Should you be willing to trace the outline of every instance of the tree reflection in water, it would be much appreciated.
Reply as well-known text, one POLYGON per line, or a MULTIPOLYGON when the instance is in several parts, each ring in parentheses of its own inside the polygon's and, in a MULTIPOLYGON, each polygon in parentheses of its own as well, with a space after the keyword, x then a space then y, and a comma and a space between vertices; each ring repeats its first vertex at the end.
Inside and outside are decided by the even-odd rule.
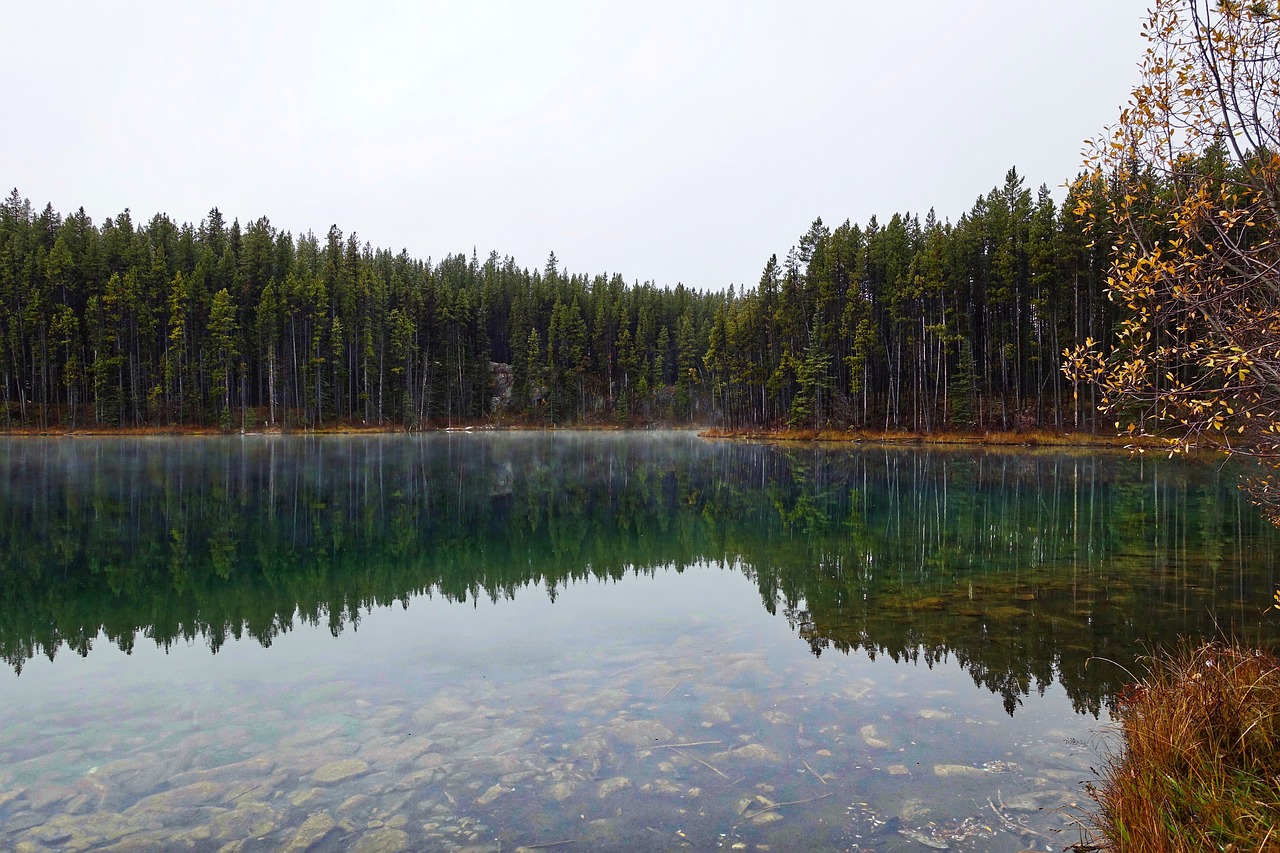
POLYGON ((1013 713, 1024 695, 1061 681, 1077 710, 1099 714, 1141 654, 1183 635, 1207 636, 1229 629, 1256 644, 1275 646, 1275 619, 1263 615, 1278 575, 1270 561, 1280 537, 1254 510, 1230 471, 1183 461, 1078 453, 787 446, 703 441, 689 434, 518 434, 425 436, 64 439, 11 439, 0 442, 0 653, 17 672, 36 654, 53 658, 64 646, 86 656, 102 635, 127 652, 142 635, 162 646, 199 639, 216 650, 230 638, 252 637, 265 646, 297 624, 325 624, 336 637, 367 613, 426 594, 460 602, 544 593, 553 598, 569 583, 717 563, 735 567, 756 584, 765 608, 783 614, 816 655, 831 650, 925 662, 954 658, 1013 713))

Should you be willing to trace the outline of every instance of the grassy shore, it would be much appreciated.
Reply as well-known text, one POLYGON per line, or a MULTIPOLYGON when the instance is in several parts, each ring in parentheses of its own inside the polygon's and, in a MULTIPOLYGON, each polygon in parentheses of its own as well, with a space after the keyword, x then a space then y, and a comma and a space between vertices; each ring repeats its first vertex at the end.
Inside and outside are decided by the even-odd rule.
POLYGON ((702 436, 714 438, 738 438, 758 440, 863 443, 1037 447, 1124 448, 1138 447, 1167 449, 1167 445, 1158 440, 1083 432, 1068 432, 1044 429, 1016 431, 985 431, 981 432, 943 431, 924 432, 861 430, 806 430, 784 429, 773 430, 753 429, 736 430, 714 428, 701 431, 702 436))
POLYGON ((57 425, 0 427, 0 435, 141 436, 261 434, 338 435, 385 433, 483 430, 532 431, 556 429, 597 431, 642 430, 671 428, 696 430, 702 437, 778 441, 956 446, 1049 447, 1093 449, 1132 449, 1136 447, 1167 451, 1167 445, 1157 439, 1092 433, 1046 430, 964 432, 954 431, 919 432, 863 430, 729 429, 688 425, 599 422, 554 426, 542 423, 505 419, 498 421, 483 421, 427 424, 409 430, 402 424, 345 421, 325 423, 317 426, 280 426, 251 421, 242 429, 238 424, 227 429, 209 425, 80 426, 57 425))
POLYGON ((1187 853, 1194 851, 1280 851, 1280 657, 1237 644, 1221 642, 1183 648, 1152 659, 1150 674, 1119 698, 1116 724, 1122 737, 1122 749, 1103 766, 1100 781, 1088 789, 1098 809, 1083 820, 1085 838, 1071 849, 1078 851, 1108 850, 1123 853, 1187 853))

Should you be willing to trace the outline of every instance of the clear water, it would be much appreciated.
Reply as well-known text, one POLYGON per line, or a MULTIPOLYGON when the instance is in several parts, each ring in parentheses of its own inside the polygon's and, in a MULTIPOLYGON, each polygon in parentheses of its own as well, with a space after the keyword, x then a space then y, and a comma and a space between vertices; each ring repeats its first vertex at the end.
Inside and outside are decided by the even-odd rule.
POLYGON ((1276 533, 1257 518, 1229 471, 1182 462, 1077 454, 785 447, 704 441, 690 434, 525 434, 0 441, 0 730, 0 847, 24 850, 708 850, 1052 850, 1077 839, 1070 820, 1105 746, 1109 700, 1150 647, 1228 629, 1273 646, 1276 533))

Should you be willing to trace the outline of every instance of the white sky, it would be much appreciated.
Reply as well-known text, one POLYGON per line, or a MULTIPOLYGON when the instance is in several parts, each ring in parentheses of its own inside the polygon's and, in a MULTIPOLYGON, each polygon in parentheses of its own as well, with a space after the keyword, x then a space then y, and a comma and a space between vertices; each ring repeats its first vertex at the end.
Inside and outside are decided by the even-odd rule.
POLYGON ((0 140, 0 180, 42 208, 47 201, 65 215, 83 205, 96 223, 129 207, 137 224, 159 211, 195 224, 214 206, 242 223, 266 214, 277 228, 323 235, 332 223, 366 241, 421 257, 495 250, 535 269, 555 250, 564 270, 707 288, 756 283, 770 253, 784 254, 818 215, 829 225, 930 208, 953 222, 1015 165, 1033 191, 1042 182, 1056 189, 1080 170, 1082 141, 1114 121, 1136 78, 1145 5, 1137 0, 917 0, 913 2, 671 2, 173 3, 24 3, 4 2, 0 94, 8 115, 0 140))

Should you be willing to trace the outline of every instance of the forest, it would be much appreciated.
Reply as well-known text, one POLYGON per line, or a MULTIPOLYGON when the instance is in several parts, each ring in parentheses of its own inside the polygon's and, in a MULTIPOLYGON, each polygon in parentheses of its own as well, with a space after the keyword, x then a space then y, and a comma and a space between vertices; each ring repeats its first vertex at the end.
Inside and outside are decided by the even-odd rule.
POLYGON ((15 188, 0 208, 0 430, 203 426, 247 430, 300 430, 343 425, 415 429, 457 425, 695 424, 736 429, 770 427, 936 431, 944 429, 1103 429, 1093 386, 1069 380, 1060 369, 1063 351, 1111 335, 1118 310, 1106 297, 1107 234, 1084 232, 1074 213, 1079 181, 1059 207, 1044 184, 1034 194, 1014 168, 955 222, 907 213, 831 228, 818 218, 782 258, 768 257, 757 286, 716 290, 625 281, 621 274, 569 273, 553 253, 540 270, 521 267, 512 257, 458 253, 434 261, 375 247, 333 225, 323 237, 279 231, 265 218, 229 222, 215 206, 198 225, 176 223, 161 213, 139 226, 128 210, 95 223, 83 208, 64 216, 48 205, 38 212, 15 188))

